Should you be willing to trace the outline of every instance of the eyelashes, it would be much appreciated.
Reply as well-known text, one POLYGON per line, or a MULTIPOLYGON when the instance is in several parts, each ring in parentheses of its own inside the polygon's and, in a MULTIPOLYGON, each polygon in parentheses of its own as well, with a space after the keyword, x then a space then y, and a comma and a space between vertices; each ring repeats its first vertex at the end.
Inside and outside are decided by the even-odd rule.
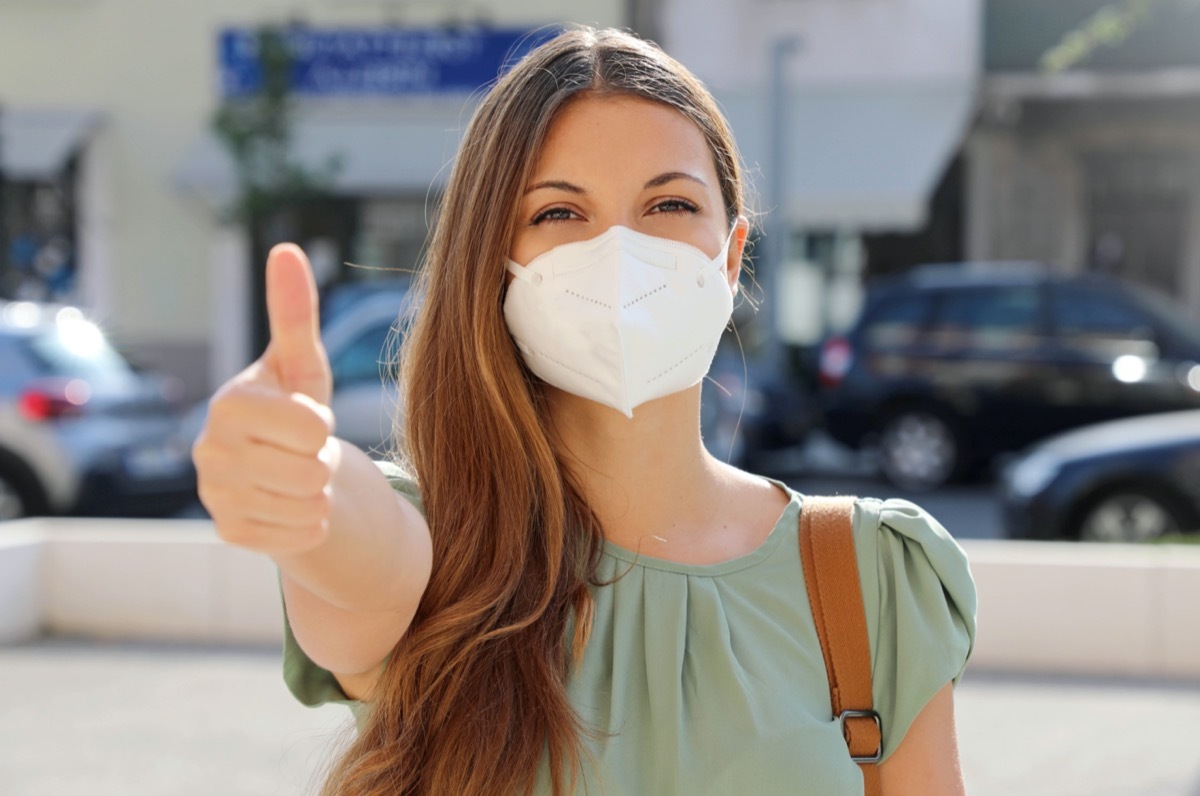
POLYGON ((669 199, 659 203, 652 208, 652 212, 657 213, 667 212, 668 213, 681 213, 694 214, 699 211, 699 207, 695 204, 687 200, 681 199, 669 199))
MULTIPOLYGON (((580 218, 577 212, 566 206, 554 206, 541 211, 531 219, 530 226, 536 226, 546 223, 561 223, 580 218)), ((654 205, 651 209, 651 214, 695 214, 699 212, 699 206, 688 200, 676 198, 664 200, 654 205)))
POLYGON ((561 223, 578 217, 578 214, 566 207, 551 207, 538 213, 530 222, 530 226, 536 226, 545 222, 554 223, 561 223))

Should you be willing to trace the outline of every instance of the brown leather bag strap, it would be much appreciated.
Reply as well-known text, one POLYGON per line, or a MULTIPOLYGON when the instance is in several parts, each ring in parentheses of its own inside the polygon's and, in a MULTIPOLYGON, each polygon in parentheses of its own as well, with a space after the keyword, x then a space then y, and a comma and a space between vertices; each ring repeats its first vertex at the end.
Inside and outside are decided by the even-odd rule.
POLYGON ((853 536, 854 497, 805 497, 802 506, 799 535, 801 560, 808 594, 825 662, 834 717, 838 718, 852 758, 861 767, 867 796, 877 796, 880 792, 878 764, 882 751, 882 727, 879 715, 873 709, 870 650, 853 536))

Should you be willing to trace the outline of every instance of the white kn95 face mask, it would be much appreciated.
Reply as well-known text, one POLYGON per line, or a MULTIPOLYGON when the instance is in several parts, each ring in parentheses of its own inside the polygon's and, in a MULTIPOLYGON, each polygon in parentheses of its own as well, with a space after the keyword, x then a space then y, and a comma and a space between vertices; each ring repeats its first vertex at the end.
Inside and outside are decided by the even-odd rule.
POLYGON ((732 314, 733 294, 724 271, 732 230, 715 259, 686 243, 646 235, 622 226, 614 226, 592 239, 557 246, 522 266, 510 260, 507 269, 516 277, 509 284, 503 310, 507 325, 527 366, 545 382, 571 393, 611 407, 631 418, 636 406, 698 384, 710 368, 720 337, 732 314))

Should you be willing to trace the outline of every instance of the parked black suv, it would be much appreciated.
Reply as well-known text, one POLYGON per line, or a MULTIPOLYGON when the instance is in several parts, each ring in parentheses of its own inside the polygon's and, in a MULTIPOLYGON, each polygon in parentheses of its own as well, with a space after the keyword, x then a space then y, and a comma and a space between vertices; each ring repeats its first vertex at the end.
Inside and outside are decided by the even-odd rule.
POLYGON ((1065 276, 1028 262, 923 266, 902 277, 880 283, 870 290, 859 319, 848 334, 826 340, 821 349, 820 374, 827 431, 836 439, 854 448, 877 443, 882 471, 896 486, 929 489, 989 464, 999 453, 1017 450, 1061 430, 1125 416, 1200 406, 1200 325, 1161 295, 1139 286, 1093 275, 1065 276))

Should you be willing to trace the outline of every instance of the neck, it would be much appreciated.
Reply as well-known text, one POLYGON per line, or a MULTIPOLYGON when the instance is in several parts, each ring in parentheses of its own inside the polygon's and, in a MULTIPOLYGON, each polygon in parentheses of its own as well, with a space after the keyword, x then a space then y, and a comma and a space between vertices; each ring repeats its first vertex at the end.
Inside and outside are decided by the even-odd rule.
POLYGON ((590 506, 601 521, 606 537, 620 546, 646 549, 647 540, 685 544, 697 542, 698 529, 709 528, 720 504, 722 488, 728 480, 727 468, 712 458, 704 449, 699 432, 699 386, 637 407, 632 420, 609 408, 554 389, 549 396, 552 421, 590 506))

